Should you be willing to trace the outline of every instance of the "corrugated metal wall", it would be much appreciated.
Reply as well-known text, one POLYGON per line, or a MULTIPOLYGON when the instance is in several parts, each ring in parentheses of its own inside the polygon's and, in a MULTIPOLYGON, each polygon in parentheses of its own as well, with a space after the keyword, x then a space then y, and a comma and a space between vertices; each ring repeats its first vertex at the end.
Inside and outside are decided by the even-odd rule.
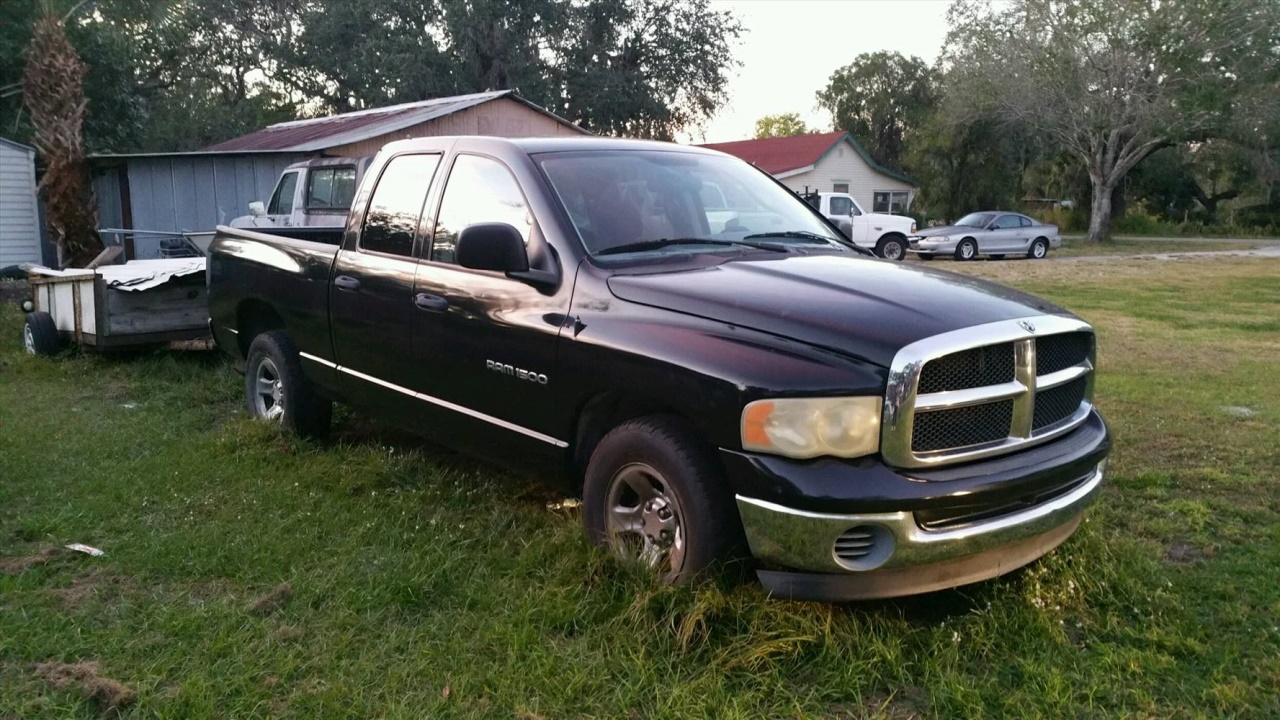
POLYGON ((0 268, 25 262, 41 263, 41 253, 34 164, 34 151, 26 147, 5 141, 0 143, 0 268))
MULTIPOLYGON (((282 170, 290 164, 312 156, 304 153, 267 153, 208 156, 188 155, 125 158, 118 160, 103 159, 99 162, 124 162, 127 171, 131 229, 173 232, 206 231, 248 212, 248 203, 259 200, 268 201, 282 170)), ((124 224, 119 177, 115 169, 107 167, 93 177, 100 228, 121 228, 124 224)), ((139 259, 158 257, 160 239, 139 236, 134 238, 134 256, 139 259)))

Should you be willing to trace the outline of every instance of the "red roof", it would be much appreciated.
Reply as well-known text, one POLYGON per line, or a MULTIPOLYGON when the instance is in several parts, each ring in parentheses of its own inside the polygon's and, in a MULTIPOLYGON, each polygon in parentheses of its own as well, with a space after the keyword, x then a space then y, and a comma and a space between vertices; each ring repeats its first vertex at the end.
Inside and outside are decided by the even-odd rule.
POLYGON ((753 164, 772 175, 812 166, 847 133, 840 131, 827 133, 737 141, 733 142, 708 144, 700 146, 729 154, 753 164))

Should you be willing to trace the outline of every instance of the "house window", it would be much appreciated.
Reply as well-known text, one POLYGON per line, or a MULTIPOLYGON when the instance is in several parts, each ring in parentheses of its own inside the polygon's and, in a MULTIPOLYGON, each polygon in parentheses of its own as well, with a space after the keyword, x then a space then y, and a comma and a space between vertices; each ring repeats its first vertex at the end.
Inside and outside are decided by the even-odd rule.
POLYGON ((837 182, 833 183, 833 192, 838 193, 849 193, 849 184, 846 180, 846 182, 837 182))
POLYGON ((882 191, 873 193, 873 213, 905 214, 908 208, 910 200, 910 191, 882 191))

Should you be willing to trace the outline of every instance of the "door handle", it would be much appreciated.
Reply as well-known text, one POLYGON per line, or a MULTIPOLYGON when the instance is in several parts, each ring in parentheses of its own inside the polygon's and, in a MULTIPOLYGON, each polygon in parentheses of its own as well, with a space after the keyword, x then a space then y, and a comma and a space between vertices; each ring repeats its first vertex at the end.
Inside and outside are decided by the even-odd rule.
POLYGON ((349 276, 339 275, 334 280, 334 284, 338 289, 348 291, 358 291, 361 285, 360 281, 357 279, 349 276))
POLYGON ((415 306, 421 309, 436 312, 442 312, 448 309, 448 300, 440 296, 424 293, 420 293, 415 296, 414 301, 415 306))

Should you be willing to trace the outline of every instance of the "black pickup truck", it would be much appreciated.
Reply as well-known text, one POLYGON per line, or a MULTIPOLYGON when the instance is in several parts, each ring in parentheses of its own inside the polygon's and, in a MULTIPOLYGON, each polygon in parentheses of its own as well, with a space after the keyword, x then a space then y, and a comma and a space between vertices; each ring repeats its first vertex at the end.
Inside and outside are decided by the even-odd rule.
POLYGON ((219 227, 208 263, 212 335, 245 371, 250 413, 309 435, 325 434, 335 400, 518 470, 561 480, 581 498, 588 537, 674 582, 750 551, 765 591, 778 597, 842 600, 918 593, 993 577, 1036 559, 1068 538, 1098 493, 1111 438, 1092 402, 1096 342, 1090 325, 1051 303, 971 277, 878 260, 852 245, 823 217, 772 178, 742 161, 711 151, 660 143, 590 138, 524 139, 441 137, 394 142, 377 155, 358 192, 340 246, 219 227), (708 192, 724 201, 704 209, 708 192))

